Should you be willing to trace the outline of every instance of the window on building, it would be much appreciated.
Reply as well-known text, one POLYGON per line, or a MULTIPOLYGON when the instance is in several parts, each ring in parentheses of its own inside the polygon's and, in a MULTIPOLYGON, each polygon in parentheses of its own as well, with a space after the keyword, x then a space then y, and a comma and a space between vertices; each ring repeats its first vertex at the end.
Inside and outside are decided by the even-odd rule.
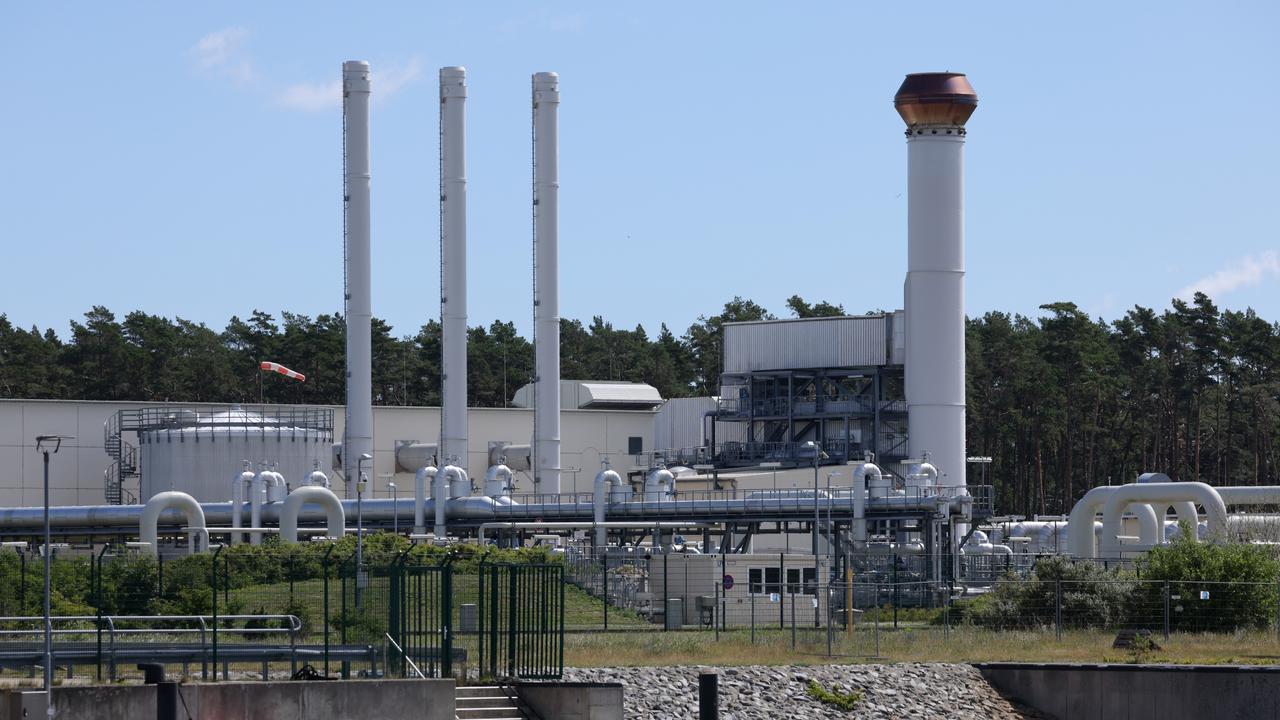
POLYGON ((638 455, 643 453, 643 438, 639 436, 632 436, 628 438, 628 454, 633 455, 638 455))
POLYGON ((803 568, 804 594, 813 595, 817 595, 816 569, 811 567, 803 568))
POLYGON ((787 578, 787 594, 795 594, 801 592, 801 579, 800 568, 788 568, 786 572, 787 578))
POLYGON ((769 567, 765 569, 765 592, 771 594, 782 592, 781 579, 781 569, 777 567, 769 567))
POLYGON ((762 594, 764 591, 763 572, 763 568, 753 568, 749 570, 749 592, 752 594, 762 594))

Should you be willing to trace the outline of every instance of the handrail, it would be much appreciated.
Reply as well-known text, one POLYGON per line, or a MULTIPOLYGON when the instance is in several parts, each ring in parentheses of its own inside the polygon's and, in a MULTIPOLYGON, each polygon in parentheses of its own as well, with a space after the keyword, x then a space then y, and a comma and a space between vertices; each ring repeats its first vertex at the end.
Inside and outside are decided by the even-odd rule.
MULTIPOLYGON (((403 649, 389 633, 384 633, 384 643, 389 642, 409 665, 420 679, 427 679, 426 677, 403 649)), ((384 662, 385 664, 386 653, 384 648, 384 662)))
MULTIPOLYGON (((300 618, 291 614, 264 614, 259 615, 176 615, 171 616, 155 615, 122 616, 118 615, 88 616, 55 616, 50 618, 50 634, 55 635, 69 635, 97 633, 100 639, 104 624, 107 634, 106 655, 109 659, 109 675, 113 681, 116 675, 117 636, 169 634, 198 634, 202 655, 208 642, 216 642, 220 634, 233 633, 245 635, 288 634, 291 654, 296 653, 297 638, 303 627, 300 618), (237 628, 220 625, 211 629, 207 620, 228 621, 260 621, 287 620, 288 627, 237 628), (175 622, 197 623, 192 627, 118 627, 117 623, 125 624, 135 622, 175 622), (53 622, 93 622, 95 627, 52 629, 53 622)), ((0 637, 42 634, 44 618, 40 616, 0 616, 0 623, 11 622, 41 623, 40 628, 22 629, 0 629, 0 637)))

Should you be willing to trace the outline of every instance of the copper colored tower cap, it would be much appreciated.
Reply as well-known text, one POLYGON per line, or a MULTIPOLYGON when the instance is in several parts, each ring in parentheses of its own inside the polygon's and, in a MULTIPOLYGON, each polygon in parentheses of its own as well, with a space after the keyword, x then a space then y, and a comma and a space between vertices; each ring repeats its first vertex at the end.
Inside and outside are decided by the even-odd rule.
POLYGON ((978 102, 977 95, 963 73, 916 73, 907 75, 894 98, 895 107, 908 127, 925 126, 963 126, 976 109, 978 102))

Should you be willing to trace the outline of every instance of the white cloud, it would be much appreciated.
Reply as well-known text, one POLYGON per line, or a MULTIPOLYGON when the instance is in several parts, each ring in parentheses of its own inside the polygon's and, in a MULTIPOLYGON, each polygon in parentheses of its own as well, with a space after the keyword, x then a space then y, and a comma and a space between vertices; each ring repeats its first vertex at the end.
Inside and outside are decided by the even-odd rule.
MULTIPOLYGON (((342 97, 342 84, 340 79, 324 83, 300 83, 288 86, 280 94, 277 99, 281 106, 290 109, 308 112, 317 112, 341 107, 342 97)), ((384 70, 373 69, 371 73, 372 99, 376 102, 382 102, 395 95, 416 80, 421 75, 421 62, 415 57, 400 65, 390 65, 384 70)))
POLYGON ((1273 250, 1263 252, 1256 256, 1251 255, 1238 260, 1230 266, 1203 277, 1181 289, 1176 296, 1180 298, 1189 299, 1197 292, 1202 292, 1214 299, 1239 289, 1258 285, 1268 278, 1280 278, 1280 253, 1273 250))
POLYGON ((202 37, 189 51, 198 69, 207 72, 225 73, 237 81, 248 81, 254 77, 253 65, 245 47, 249 32, 243 27, 230 27, 210 33, 202 37))
POLYGON ((278 101, 281 106, 291 109, 309 112, 316 112, 341 106, 342 94, 342 83, 340 79, 327 83, 300 83, 289 86, 280 94, 278 101))

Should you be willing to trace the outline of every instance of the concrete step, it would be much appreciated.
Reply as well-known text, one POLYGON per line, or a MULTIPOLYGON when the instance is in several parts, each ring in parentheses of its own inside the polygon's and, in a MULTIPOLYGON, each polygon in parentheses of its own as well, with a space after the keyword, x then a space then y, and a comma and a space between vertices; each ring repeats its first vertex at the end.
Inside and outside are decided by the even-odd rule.
POLYGON ((494 696, 479 696, 457 697, 457 707, 474 708, 512 707, 511 699, 504 695, 496 695, 494 696))
POLYGON ((514 707, 500 708, 468 708, 457 707, 456 712, 457 720, 521 720, 525 717, 520 710, 514 707))
POLYGON ((505 695, 501 688, 497 686, 461 686, 456 689, 456 694, 459 698, 475 696, 503 696, 505 695))

